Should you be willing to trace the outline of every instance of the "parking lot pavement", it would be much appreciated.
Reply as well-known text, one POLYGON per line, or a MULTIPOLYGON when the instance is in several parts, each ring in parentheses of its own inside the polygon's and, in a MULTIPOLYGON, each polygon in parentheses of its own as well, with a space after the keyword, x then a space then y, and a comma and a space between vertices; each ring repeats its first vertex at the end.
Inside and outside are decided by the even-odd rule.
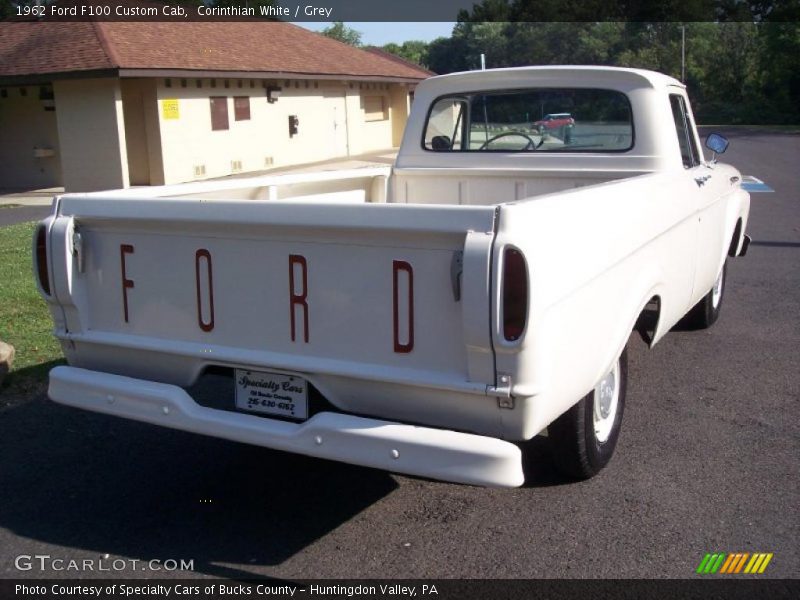
POLYGON ((63 188, 48 189, 25 191, 13 191, 0 189, 0 227, 28 221, 39 220, 49 215, 52 201, 54 195, 63 192, 63 188))
POLYGON ((54 196, 65 192, 63 188, 52 188, 28 190, 12 190, 0 188, 0 207, 9 206, 50 206, 54 196))
MULTIPOLYGON (((194 572, 158 572, 159 577, 195 576, 305 578, 315 577, 518 578, 690 578, 707 552, 766 552, 775 554, 764 577, 795 578, 800 574, 799 507, 800 373, 796 357, 800 341, 800 210, 797 166, 800 162, 800 136, 734 130, 725 160, 768 183, 775 193, 753 194, 749 233, 754 238, 747 257, 731 260, 722 316, 708 331, 673 331, 651 351, 632 336, 629 357, 630 379, 625 417, 617 452, 608 469, 590 481, 568 484, 554 472, 545 439, 531 441, 530 484, 515 490, 488 489, 428 481, 206 438, 66 408, 46 400, 43 387, 0 408, 0 577, 92 577, 92 573, 20 571, 14 567, 14 556, 39 553, 69 559, 193 559, 194 572)), ((139 566, 127 566, 114 576, 154 576, 139 566)))
POLYGON ((41 220, 51 213, 51 209, 48 204, 47 206, 0 206, 0 227, 31 221, 41 220))

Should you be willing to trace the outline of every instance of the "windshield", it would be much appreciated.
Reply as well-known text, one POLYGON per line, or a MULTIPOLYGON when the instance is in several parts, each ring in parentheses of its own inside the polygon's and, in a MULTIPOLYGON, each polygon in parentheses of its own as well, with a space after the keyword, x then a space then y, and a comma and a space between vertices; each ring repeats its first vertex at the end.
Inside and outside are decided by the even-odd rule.
POLYGON ((616 91, 596 89, 543 89, 503 90, 446 96, 435 100, 428 117, 423 142, 425 149, 440 152, 466 151, 539 152, 617 152, 629 150, 633 143, 633 124, 630 104, 625 94, 616 91))

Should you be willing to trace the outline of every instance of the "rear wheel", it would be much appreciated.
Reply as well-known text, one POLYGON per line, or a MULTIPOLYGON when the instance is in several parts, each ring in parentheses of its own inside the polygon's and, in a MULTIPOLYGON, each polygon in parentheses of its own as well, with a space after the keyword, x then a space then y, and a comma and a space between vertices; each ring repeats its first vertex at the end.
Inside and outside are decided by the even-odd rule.
POLYGON ((725 262, 712 289, 690 310, 686 317, 686 321, 693 329, 703 329, 711 327, 719 317, 723 300, 725 289, 727 262, 725 262))
POLYGON ((576 479, 587 479, 593 477, 607 465, 613 454, 620 432, 625 402, 627 382, 627 351, 623 352, 609 371, 598 383, 594 389, 548 427, 548 435, 554 454, 555 463, 564 474, 576 479))

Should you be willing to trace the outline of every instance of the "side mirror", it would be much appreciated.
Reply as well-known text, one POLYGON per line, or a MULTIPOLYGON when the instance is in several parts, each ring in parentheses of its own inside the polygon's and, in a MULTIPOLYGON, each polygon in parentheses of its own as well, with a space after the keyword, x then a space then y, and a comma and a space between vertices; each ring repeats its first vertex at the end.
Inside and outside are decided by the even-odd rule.
MULTIPOLYGON (((706 140, 706 147, 713 151, 715 155, 724 153, 727 149, 729 142, 724 136, 716 133, 711 133, 706 140)), ((711 160, 716 160, 716 155, 715 157, 711 160)))

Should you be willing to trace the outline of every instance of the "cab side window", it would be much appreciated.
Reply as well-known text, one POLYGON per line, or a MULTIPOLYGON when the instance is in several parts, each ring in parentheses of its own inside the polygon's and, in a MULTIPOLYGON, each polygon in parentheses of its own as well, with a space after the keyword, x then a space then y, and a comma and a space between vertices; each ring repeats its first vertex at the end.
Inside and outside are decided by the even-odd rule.
POLYGON ((684 168, 691 168, 699 164, 699 158, 697 150, 693 142, 690 120, 683 97, 676 94, 670 94, 670 101, 672 112, 684 168))

